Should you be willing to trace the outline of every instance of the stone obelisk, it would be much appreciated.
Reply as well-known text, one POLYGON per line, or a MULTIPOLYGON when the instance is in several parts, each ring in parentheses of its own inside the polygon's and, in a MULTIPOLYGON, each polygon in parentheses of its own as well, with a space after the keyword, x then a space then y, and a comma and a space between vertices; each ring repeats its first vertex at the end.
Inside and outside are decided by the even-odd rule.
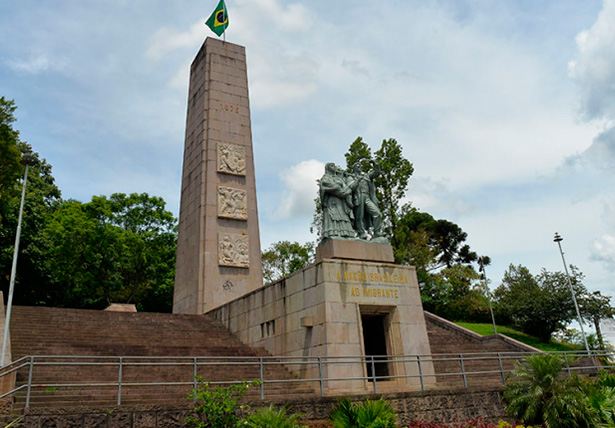
POLYGON ((207 38, 191 64, 182 179, 177 258, 173 313, 202 314, 260 287, 263 283, 249 104, 245 47, 211 38, 207 38))

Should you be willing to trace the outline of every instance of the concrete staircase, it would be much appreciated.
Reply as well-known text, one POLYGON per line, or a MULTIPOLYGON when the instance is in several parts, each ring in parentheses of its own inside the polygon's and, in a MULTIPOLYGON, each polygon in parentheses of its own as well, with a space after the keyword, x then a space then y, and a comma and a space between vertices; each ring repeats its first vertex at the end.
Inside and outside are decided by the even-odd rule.
POLYGON ((502 386, 503 382, 500 367, 505 371, 515 368, 514 361, 522 359, 523 354, 541 351, 509 337, 500 334, 487 336, 483 336, 455 324, 445 319, 425 311, 425 315, 427 330, 434 361, 434 369, 436 373, 437 385, 438 389, 464 388, 464 380, 462 374, 462 367, 459 355, 463 354, 463 371, 467 372, 466 381, 468 387, 502 386))
MULTIPOLYGON (((270 357, 264 350, 251 348, 241 343, 222 326, 208 316, 144 313, 128 313, 37 307, 13 307, 11 338, 13 361, 27 355, 54 356, 40 360, 51 364, 33 366, 33 384, 104 383, 117 383, 120 367, 119 358, 94 358, 99 357, 148 357, 141 359, 122 358, 122 405, 186 403, 186 398, 191 390, 194 377, 194 357, 209 357, 203 360, 217 365, 199 365, 197 372, 205 381, 256 380, 260 378, 259 357, 270 357), (65 361, 56 356, 81 356, 80 365, 56 365, 65 361), (143 387, 130 384, 139 382, 158 383, 184 382, 186 385, 162 385, 143 387), (147 365, 155 361, 169 364, 162 366, 147 365), (93 366, 82 363, 100 362, 104 365, 93 366), (233 362, 217 357, 234 357, 233 362)), ((88 388, 73 386, 33 388, 30 400, 30 407, 67 407, 79 405, 104 406, 117 404, 118 385, 101 385, 88 388)), ((270 359, 263 371, 264 379, 285 379, 285 383, 264 383, 264 393, 267 400, 290 400, 314 396, 314 391, 305 383, 299 383, 279 362, 270 359)), ((25 390, 17 394, 12 411, 22 409, 25 404, 25 390)), ((17 373, 17 386, 27 382, 28 371, 26 367, 17 373)), ((246 395, 247 401, 260 399, 260 388, 251 388, 246 395)))
MULTIPOLYGON (((260 378, 259 357, 269 357, 268 364, 263 367, 264 379, 283 379, 285 383, 265 383, 264 396, 269 401, 287 401, 315 397, 314 391, 309 385, 297 381, 292 374, 263 350, 251 348, 241 343, 222 326, 208 316, 143 313, 129 313, 18 306, 13 308, 11 335, 13 361, 28 355, 45 356, 36 359, 48 364, 33 366, 33 385, 60 384, 65 385, 33 388, 30 398, 30 407, 108 406, 117 404, 118 390, 117 382, 121 358, 122 381, 121 396, 122 405, 185 404, 194 379, 194 357, 208 357, 199 361, 213 364, 198 366, 197 373, 206 381, 255 380, 260 378), (58 356, 81 356, 78 366, 72 358, 70 367, 58 356), (167 384, 143 386, 133 385, 141 382, 167 384), (86 388, 68 383, 98 384, 86 388), (95 367, 86 363, 99 362, 95 367), (153 362, 168 364, 153 366, 153 362)), ((539 351, 503 335, 481 336, 425 311, 427 327, 439 389, 455 389, 465 387, 459 354, 463 354, 465 381, 469 387, 502 386, 499 353, 503 370, 510 370, 522 353, 539 351)), ((15 396, 13 411, 18 411, 25 406, 25 389, 15 396)), ((17 374, 17 386, 27 383, 28 368, 24 367, 17 374)), ((251 401, 260 399, 260 388, 250 388, 245 398, 251 401)))

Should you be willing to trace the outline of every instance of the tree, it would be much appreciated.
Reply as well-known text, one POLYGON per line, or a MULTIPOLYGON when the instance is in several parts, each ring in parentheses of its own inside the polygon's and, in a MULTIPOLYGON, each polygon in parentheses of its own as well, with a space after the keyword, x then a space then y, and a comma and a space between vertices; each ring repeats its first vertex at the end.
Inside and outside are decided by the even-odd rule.
POLYGON ((346 162, 346 166, 348 171, 352 171, 355 164, 360 163, 362 171, 366 171, 371 167, 371 163, 374 159, 371 152, 371 148, 363 141, 362 137, 359 136, 350 146, 348 151, 345 155, 346 162))
POLYGON ((408 187, 409 178, 414 173, 414 167, 403 155, 401 146, 395 139, 383 140, 380 150, 375 151, 375 160, 380 166, 383 172, 375 180, 381 210, 383 214, 383 220, 384 228, 390 238, 394 248, 398 245, 394 233, 396 227, 399 214, 399 206, 400 200, 404 197, 408 187))
MULTIPOLYGON (((37 304, 36 300, 37 290, 45 289, 48 285, 39 265, 35 260, 39 252, 41 232, 47 218, 60 202, 60 191, 55 184, 50 165, 35 152, 32 152, 33 164, 29 169, 20 243, 19 262, 17 266, 16 284, 14 300, 16 304, 37 304)), ((29 150, 29 146, 20 140, 19 133, 12 125, 15 121, 14 113, 16 109, 15 103, 2 97, 0 101, 0 288, 7 294, 13 257, 15 239, 24 173, 24 167, 20 163, 21 155, 29 150)))
POLYGON ((519 364, 516 370, 512 374, 514 382, 509 383, 504 394, 507 413, 529 425, 541 425, 556 428, 590 427, 594 425, 592 419, 592 413, 587 404, 583 390, 583 385, 575 373, 569 377, 562 377, 562 373, 565 367, 566 361, 557 355, 551 354, 535 354, 529 356, 519 364))
POLYGON ((418 210, 407 203, 402 208, 394 233, 396 237, 397 246, 396 251, 396 262, 415 265, 418 269, 427 272, 436 271, 443 268, 450 268, 457 264, 469 266, 478 261, 478 255, 466 244, 467 234, 456 224, 444 219, 435 220, 430 214, 418 210), (418 241, 429 247, 431 257, 426 257, 425 251, 415 247, 417 238, 421 233, 425 238, 418 241))
MULTIPOLYGON (((13 100, 8 100, 0 96, 0 204, 6 201, 7 195, 9 195, 22 170, 20 165, 21 153, 19 149, 20 144, 19 133, 12 125, 15 120, 14 114, 16 107, 13 100)), ((0 209, 0 216, 2 212, 0 209)))
MULTIPOLYGON (((557 330, 563 328, 575 318, 576 314, 566 275, 561 272, 550 272, 544 269, 534 277, 527 268, 520 265, 516 266, 511 264, 505 273, 501 284, 494 292, 496 302, 495 306, 498 318, 512 324, 527 333, 536 336, 544 343, 548 343, 553 333, 557 330)), ((571 280, 577 296, 587 295, 587 291, 582 283, 583 275, 575 266, 571 266, 571 280)))
POLYGON ((43 267, 51 285, 39 299, 47 305, 82 308, 102 308, 111 303, 136 303, 140 310, 153 311, 170 311, 172 299, 176 245, 176 219, 166 210, 163 198, 151 197, 147 193, 126 195, 119 192, 108 197, 96 195, 89 204, 71 200, 64 202, 52 215, 43 230, 40 263, 43 267))
POLYGON ((280 241, 271 245, 266 251, 262 253, 263 273, 266 285, 287 276, 293 272, 303 268, 314 261, 314 247, 313 243, 309 242, 302 245, 298 242, 280 241))
POLYGON ((409 180, 414 171, 414 167, 403 155, 401 145, 394 139, 383 140, 380 148, 372 156, 371 149, 359 136, 350 146, 348 151, 345 155, 347 171, 351 172, 355 164, 360 163, 362 171, 368 171, 374 161, 381 166, 381 174, 374 181, 380 209, 383 215, 383 223, 385 232, 395 249, 397 245, 394 234, 400 209, 399 202, 405 195, 409 180))
POLYGON ((587 293, 586 295, 580 296, 579 302, 581 315, 584 319, 594 324, 596 335, 600 348, 601 349, 605 349, 604 340, 600 326, 600 322, 602 319, 613 318, 615 315, 615 308, 612 307, 610 303, 611 297, 602 295, 600 291, 595 291, 592 293, 587 293))

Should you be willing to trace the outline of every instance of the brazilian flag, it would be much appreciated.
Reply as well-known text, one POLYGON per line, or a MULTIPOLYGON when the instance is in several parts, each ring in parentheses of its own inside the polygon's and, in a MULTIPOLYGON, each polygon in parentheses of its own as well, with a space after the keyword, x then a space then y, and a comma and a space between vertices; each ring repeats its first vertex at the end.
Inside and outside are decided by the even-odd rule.
POLYGON ((229 25, 228 15, 224 0, 221 0, 214 11, 205 23, 211 30, 219 36, 221 36, 229 25))

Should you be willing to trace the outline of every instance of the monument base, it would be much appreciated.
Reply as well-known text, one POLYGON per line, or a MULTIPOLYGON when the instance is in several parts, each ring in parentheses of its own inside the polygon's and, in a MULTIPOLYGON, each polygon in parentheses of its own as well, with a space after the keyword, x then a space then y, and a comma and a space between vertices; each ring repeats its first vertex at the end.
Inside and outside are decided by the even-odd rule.
POLYGON ((352 260, 376 262, 393 263, 394 259, 393 250, 390 244, 375 243, 366 241, 352 240, 327 239, 319 244, 316 250, 316 263, 320 262, 326 259, 333 259, 352 260))
MULTIPOLYGON (((265 348, 271 355, 288 357, 289 364, 287 368, 303 379, 323 379, 322 385, 315 381, 314 389, 322 387, 324 395, 356 394, 374 391, 374 373, 377 379, 378 392, 401 392, 435 386, 434 368, 429 359, 421 360, 416 356, 431 354, 415 269, 409 266, 401 266, 388 263, 345 260, 339 259, 324 259, 289 276, 208 312, 243 342, 251 346, 265 348), (419 375, 424 375, 422 386, 419 375)), ((382 245, 348 241, 330 241, 321 247, 330 252, 324 254, 338 256, 340 251, 363 246, 364 253, 371 250, 379 257, 386 257, 386 250, 382 245)))

